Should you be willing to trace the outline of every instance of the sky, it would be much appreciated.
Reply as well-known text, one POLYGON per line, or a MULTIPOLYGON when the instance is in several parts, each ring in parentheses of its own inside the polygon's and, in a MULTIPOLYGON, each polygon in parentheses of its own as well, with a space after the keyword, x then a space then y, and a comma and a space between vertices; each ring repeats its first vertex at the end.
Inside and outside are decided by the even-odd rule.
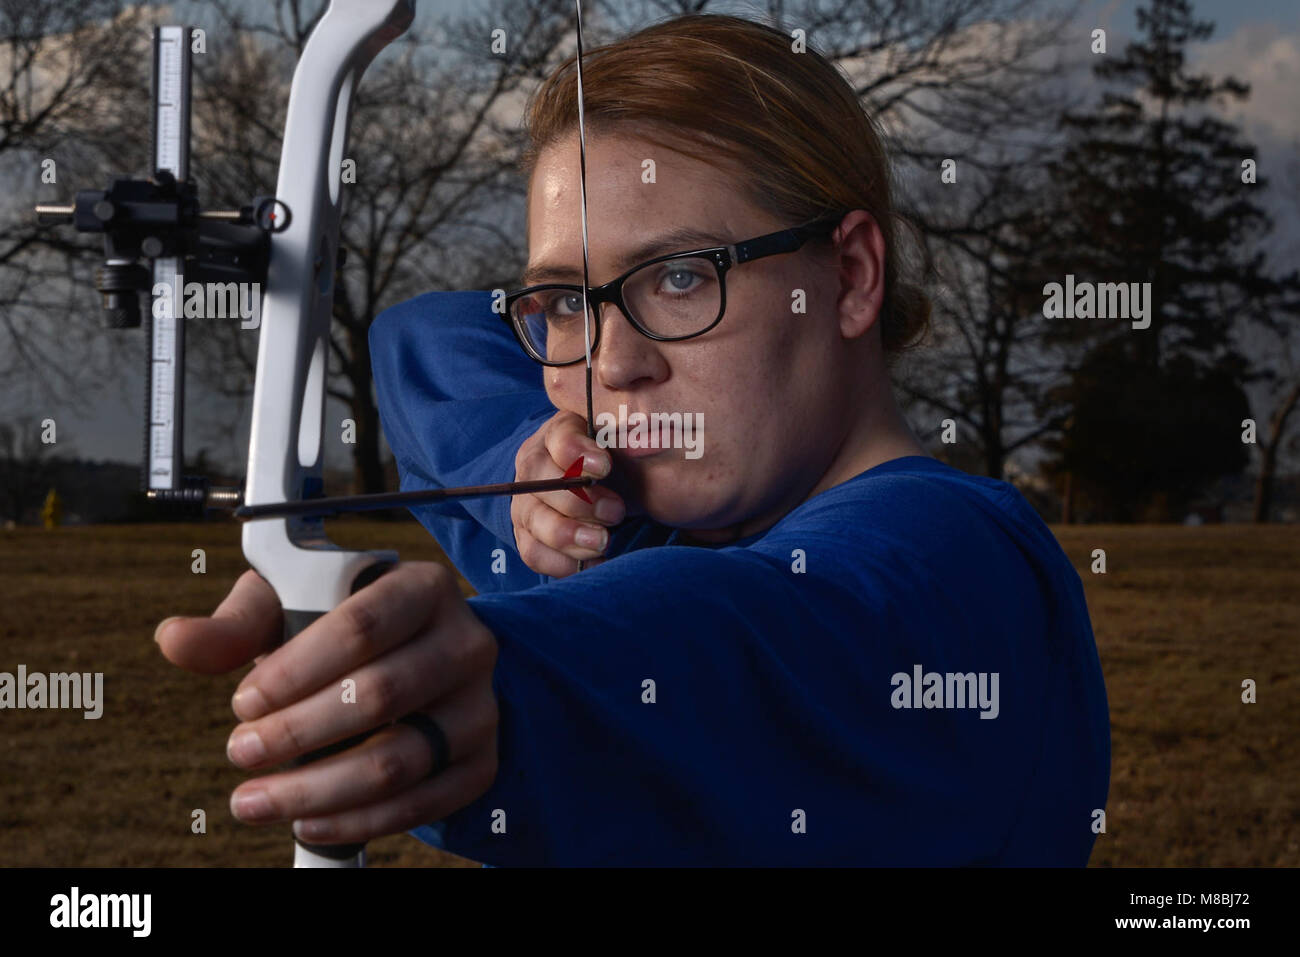
MULTIPOLYGON (((1300 85, 1300 0, 1198 0, 1194 9, 1200 18, 1216 21, 1217 29, 1209 42, 1191 48, 1191 68, 1218 76, 1230 74, 1253 85, 1252 96, 1245 104, 1229 108, 1227 117, 1240 124, 1246 138, 1259 144, 1261 174, 1274 174, 1281 159, 1300 157, 1300 108, 1296 107, 1300 85)), ((134 461, 139 449, 142 386, 128 375, 86 415, 64 414, 60 421, 61 435, 75 435, 75 450, 85 458, 134 461)), ((1111 49, 1117 49, 1136 28, 1136 0, 1092 0, 1083 4, 1075 22, 1083 37, 1097 25, 1107 28, 1111 49)), ((1293 267, 1300 256, 1300 204, 1277 211, 1281 221, 1275 248, 1290 258, 1293 267)), ((430 20, 469 9, 473 0, 418 0, 418 19, 430 20)), ((246 452, 240 441, 214 451, 241 461, 246 452)), ((722 8, 726 12, 761 12, 762 6, 737 2, 722 8)), ((202 407, 204 399, 190 396, 190 409, 202 407)), ((331 413, 336 420, 346 414, 340 406, 331 413)), ((216 402, 215 406, 229 413, 230 405, 216 402)), ((333 467, 347 465, 343 459, 328 463, 333 467)), ((186 447, 192 454, 199 446, 191 441, 186 447)))

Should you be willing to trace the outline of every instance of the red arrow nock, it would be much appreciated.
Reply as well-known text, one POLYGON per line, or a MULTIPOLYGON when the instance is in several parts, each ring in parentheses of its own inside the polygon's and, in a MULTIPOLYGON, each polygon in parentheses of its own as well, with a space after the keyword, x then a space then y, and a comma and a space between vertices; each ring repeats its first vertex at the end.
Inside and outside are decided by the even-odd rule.
MULTIPOLYGON (((568 468, 564 473, 563 478, 573 478, 581 476, 583 470, 584 456, 579 456, 568 468)), ((570 492, 578 497, 585 502, 591 504, 592 500, 583 487, 579 486, 568 489, 570 492)))

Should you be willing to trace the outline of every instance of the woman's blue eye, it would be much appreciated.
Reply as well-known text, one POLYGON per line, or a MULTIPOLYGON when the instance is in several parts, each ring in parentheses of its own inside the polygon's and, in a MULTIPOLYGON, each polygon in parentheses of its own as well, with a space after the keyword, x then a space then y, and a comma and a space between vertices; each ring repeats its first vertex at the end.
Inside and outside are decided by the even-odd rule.
POLYGON ((547 299, 545 310, 546 315, 549 320, 556 320, 569 319, 582 314, 583 298, 581 294, 571 293, 557 293, 547 299))
POLYGON ((703 278, 698 272, 685 267, 667 269, 663 272, 661 291, 668 293, 687 293, 695 290, 703 278))

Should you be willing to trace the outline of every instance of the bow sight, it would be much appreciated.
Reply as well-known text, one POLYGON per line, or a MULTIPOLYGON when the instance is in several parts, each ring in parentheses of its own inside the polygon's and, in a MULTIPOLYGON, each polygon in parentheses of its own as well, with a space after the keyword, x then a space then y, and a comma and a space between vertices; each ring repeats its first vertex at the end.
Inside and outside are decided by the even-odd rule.
POLYGON ((235 210, 204 211, 199 206, 195 183, 178 181, 169 169, 158 169, 149 180, 118 178, 107 191, 85 190, 78 193, 73 206, 38 205, 35 209, 42 224, 72 223, 78 231, 104 233, 105 263, 95 272, 95 288, 101 293, 107 327, 117 329, 136 328, 141 325, 140 294, 151 292, 154 276, 139 260, 175 259, 180 263, 179 274, 200 283, 265 282, 269 253, 269 234, 288 226, 288 209, 271 197, 256 197, 251 205, 235 210))
POLYGON ((287 229, 292 214, 286 205, 271 197, 256 197, 238 210, 204 210, 199 203, 196 183, 189 179, 192 29, 186 27, 166 26, 154 30, 151 179, 115 178, 107 190, 79 190, 72 206, 38 205, 35 210, 42 224, 72 224, 79 232, 103 234, 105 260, 95 273, 95 287, 101 295, 107 327, 115 329, 138 328, 142 323, 141 295, 149 294, 147 337, 150 348, 142 485, 151 500, 228 508, 239 504, 239 489, 210 489, 205 478, 183 476, 183 431, 185 327, 177 293, 188 281, 223 286, 237 282, 265 286, 270 257, 270 234, 287 229))

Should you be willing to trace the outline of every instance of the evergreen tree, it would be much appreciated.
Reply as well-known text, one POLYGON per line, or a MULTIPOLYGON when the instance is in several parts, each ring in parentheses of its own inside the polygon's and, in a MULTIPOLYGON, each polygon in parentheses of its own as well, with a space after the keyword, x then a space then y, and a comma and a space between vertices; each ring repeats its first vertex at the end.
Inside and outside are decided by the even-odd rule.
POLYGON ((1273 226, 1270 216, 1255 199, 1264 182, 1255 180, 1255 147, 1242 141, 1236 128, 1210 115, 1220 98, 1246 98, 1250 87, 1232 78, 1218 80, 1186 72, 1186 46, 1210 37, 1214 24, 1194 19, 1188 0, 1152 0, 1136 12, 1140 36, 1117 57, 1105 53, 1093 71, 1105 87, 1099 104, 1089 112, 1064 114, 1061 121, 1068 138, 1060 158, 1048 165, 1061 202, 1050 225, 1051 248, 1044 257, 1048 281, 1062 282, 1072 272, 1076 282, 1149 283, 1149 328, 1136 328, 1125 318, 1049 319, 1053 339, 1092 344, 1072 382, 1063 391, 1074 413, 1056 445, 1062 457, 1047 468, 1085 477, 1095 503, 1107 514, 1136 516, 1161 491, 1168 507, 1147 517, 1173 518, 1206 482, 1244 467, 1239 423, 1189 403, 1196 395, 1213 395, 1224 408, 1243 409, 1247 365, 1235 351, 1229 331, 1262 298, 1276 296, 1280 283, 1265 273, 1264 239, 1273 226))

